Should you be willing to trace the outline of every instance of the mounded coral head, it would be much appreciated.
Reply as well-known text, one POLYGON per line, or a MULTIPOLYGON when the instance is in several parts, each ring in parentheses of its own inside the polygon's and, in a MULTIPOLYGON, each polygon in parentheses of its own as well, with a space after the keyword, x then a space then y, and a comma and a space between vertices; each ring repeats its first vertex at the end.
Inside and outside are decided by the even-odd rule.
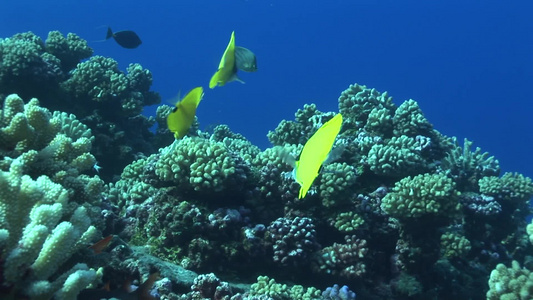
POLYGON ((30 32, 16 34, 12 37, 0 40, 0 89, 5 93, 17 93, 25 97, 29 97, 42 96, 58 87, 59 82, 64 78, 65 74, 61 68, 61 60, 52 54, 45 51, 45 45, 41 38, 30 32))
POLYGON ((74 33, 68 33, 66 38, 58 31, 50 31, 45 42, 45 48, 47 52, 58 58, 61 62, 61 66, 64 72, 67 72, 73 68, 83 59, 90 57, 93 53, 93 49, 88 46, 87 42, 74 33))
POLYGON ((501 201, 507 201, 519 203, 523 203, 531 199, 533 195, 533 182, 530 178, 518 173, 508 173, 510 172, 504 174, 501 178, 494 176, 483 177, 479 181, 480 192, 486 195, 494 196, 497 199, 501 201))
MULTIPOLYGON (((339 106, 339 112, 344 116, 344 127, 353 129, 360 128, 367 123, 369 116, 374 109, 384 109, 388 111, 394 111, 395 107, 392 101, 392 97, 388 96, 387 92, 383 93, 379 93, 376 89, 370 89, 363 85, 354 84, 349 86, 349 88, 342 92, 338 100, 339 106)), ((372 120, 374 120, 375 116, 372 116, 372 120)))
POLYGON ((198 138, 184 137, 184 138, 161 150, 161 158, 156 164, 156 173, 162 181, 166 181, 175 182, 181 188, 191 188, 196 191, 207 193, 221 191, 230 187, 236 188, 242 185, 246 180, 246 166, 228 149, 224 143, 198 138))

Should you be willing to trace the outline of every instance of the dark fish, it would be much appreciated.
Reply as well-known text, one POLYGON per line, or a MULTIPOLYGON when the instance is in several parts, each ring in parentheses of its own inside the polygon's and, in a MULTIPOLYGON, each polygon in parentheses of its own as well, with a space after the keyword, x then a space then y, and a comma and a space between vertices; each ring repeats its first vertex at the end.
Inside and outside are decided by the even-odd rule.
POLYGON ((125 48, 132 49, 137 48, 142 42, 138 35, 135 32, 127 30, 125 31, 121 31, 113 33, 110 27, 108 27, 107 36, 106 35, 106 40, 112 37, 114 38, 117 43, 121 46, 125 48))
POLYGON ((86 289, 81 291, 77 296, 77 300, 85 300, 106 299, 110 299, 110 298, 122 300, 156 300, 157 298, 149 293, 150 292, 155 282, 159 277, 159 272, 154 272, 150 274, 149 278, 134 291, 132 292, 130 289, 130 284, 126 282, 123 284, 122 289, 114 290, 109 290, 109 286, 108 284, 102 289, 86 289))
POLYGON ((248 49, 243 47, 237 46, 235 46, 235 55, 236 65, 238 69, 248 72, 254 72, 257 70, 257 66, 256 57, 254 53, 248 49))

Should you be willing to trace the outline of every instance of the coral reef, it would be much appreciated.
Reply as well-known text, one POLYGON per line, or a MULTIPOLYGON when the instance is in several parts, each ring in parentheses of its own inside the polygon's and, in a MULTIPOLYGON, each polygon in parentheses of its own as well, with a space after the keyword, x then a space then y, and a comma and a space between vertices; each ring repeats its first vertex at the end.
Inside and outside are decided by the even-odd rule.
POLYGON ((152 143, 154 135, 149 129, 155 122, 154 118, 147 118, 141 114, 144 106, 160 103, 160 95, 149 90, 152 83, 152 73, 138 64, 130 64, 125 73, 118 69, 118 64, 114 59, 100 56, 91 56, 93 51, 83 39, 72 33, 63 36, 59 31, 51 31, 45 41, 31 32, 17 34, 12 37, 0 40, 0 90, 4 97, 13 92, 24 98, 38 98, 41 103, 50 110, 57 110, 72 114, 92 130, 94 138, 93 153, 101 169, 100 176, 108 181, 120 173, 125 166, 142 155, 147 155, 157 152, 152 143))
MULTIPOLYGON (((481 291, 487 291, 488 274, 496 265, 511 258, 524 259, 532 246, 525 231, 525 217, 530 211, 525 200, 533 195, 530 179, 520 174, 508 173, 500 178, 497 161, 479 149, 471 152, 471 142, 465 141, 464 147, 458 147, 454 139, 443 136, 426 120, 415 101, 410 100, 397 108, 388 96, 355 84, 340 96, 339 105, 347 116, 336 143, 333 161, 325 165, 308 195, 302 199, 297 199, 298 185, 292 180, 290 161, 296 158, 307 138, 334 114, 321 112, 313 105, 306 105, 295 114, 295 121, 284 121, 268 135, 274 147, 261 151, 225 126, 218 126, 211 134, 195 129, 190 136, 161 149, 158 153, 137 161, 126 168, 120 181, 109 186, 109 197, 123 216, 135 225, 124 225, 121 236, 131 238, 133 243, 148 244, 156 255, 197 271, 210 272, 218 268, 221 275, 230 270, 246 277, 256 274, 275 274, 276 281, 284 279, 326 289, 320 282, 351 282, 361 297, 432 297, 436 293, 445 297, 472 297, 481 291), (456 281, 469 281, 465 286, 457 286, 456 281), (313 279, 306 279, 309 272, 314 274, 313 279), (292 267, 290 273, 281 272, 292 267), (243 262, 250 266, 242 269, 243 262)), ((251 291, 275 299, 288 299, 291 288, 262 277, 251 291)))
POLYGON ((135 63, 122 72, 114 59, 94 55, 84 40, 75 35, 50 32, 45 42, 29 31, 0 41, 0 88, 2 103, 0 126, 0 296, 7 299, 34 298, 74 299, 81 290, 83 297, 95 296, 157 299, 356 299, 401 299, 529 299, 532 291, 533 225, 526 222, 533 186, 531 179, 519 173, 501 173, 498 160, 465 140, 463 145, 435 130, 414 99, 395 105, 389 95, 356 83, 341 93, 337 103, 344 122, 333 149, 306 197, 298 199, 299 186, 292 176, 293 165, 307 139, 336 113, 320 111, 315 104, 307 104, 296 112, 294 120, 284 120, 267 135, 273 147, 261 150, 223 124, 209 132, 201 131, 197 118, 186 137, 176 141, 164 126, 170 107, 159 107, 156 118, 141 116, 142 107, 160 102, 158 94, 151 91, 152 73, 135 63), (124 292, 131 282, 139 285, 139 292, 124 292), (157 122, 156 134, 148 129, 157 122), (108 237, 91 246, 102 236, 108 237))

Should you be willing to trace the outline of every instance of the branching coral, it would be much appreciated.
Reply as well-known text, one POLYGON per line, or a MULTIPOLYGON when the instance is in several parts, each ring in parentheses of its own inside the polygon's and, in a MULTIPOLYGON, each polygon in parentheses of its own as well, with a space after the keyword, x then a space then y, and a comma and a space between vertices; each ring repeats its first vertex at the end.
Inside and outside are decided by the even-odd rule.
POLYGON ((454 145, 452 150, 448 152, 442 161, 442 168, 453 177, 457 184, 462 185, 468 185, 469 188, 476 186, 478 180, 487 176, 498 176, 500 172, 499 161, 486 152, 482 152, 478 146, 473 152, 472 149, 472 142, 464 138, 464 144, 461 148, 457 143, 456 138, 453 139, 454 145))
POLYGON ((311 219, 297 217, 291 220, 286 218, 280 218, 272 222, 267 228, 272 242, 274 255, 273 258, 274 262, 287 266, 297 266, 308 263, 312 253, 320 247, 316 241, 315 231, 315 227, 311 219))
MULTIPOLYGON (((38 99, 32 99, 25 106, 22 99, 16 95, 11 95, 6 98, 4 105, 4 116, 0 124, 0 139, 4 142, 0 148, 0 152, 8 157, 13 158, 22 154, 31 155, 32 159, 24 165, 26 173, 36 177, 40 175, 47 175, 55 182, 61 184, 68 189, 71 196, 75 195, 80 203, 86 202, 95 203, 99 201, 98 192, 102 191, 103 183, 99 178, 86 176, 81 174, 92 169, 96 162, 94 157, 90 152, 93 138, 90 131, 72 115, 68 117, 64 114, 59 113, 51 114, 47 109, 40 106, 38 99)), ((10 160, 5 159, 2 163, 5 170, 10 160)))
POLYGON ((94 218, 99 217, 99 208, 90 205, 99 204, 103 183, 97 176, 90 177, 82 173, 93 168, 95 160, 90 153, 92 136, 85 126, 77 121, 74 116, 66 116, 60 113, 52 115, 47 109, 40 106, 38 99, 32 99, 26 105, 18 95, 10 95, 5 99, 0 126, 0 152, 2 156, 0 163, 0 205, 1 267, 4 284, 3 288, 16 297, 45 298, 72 299, 95 278, 95 272, 83 264, 77 264, 69 270, 65 263, 72 255, 95 239, 99 233, 97 227, 102 228, 102 224, 94 218))
POLYGON ((471 244, 469 240, 465 237, 461 235, 456 233, 449 232, 441 235, 441 254, 445 257, 452 258, 456 257, 460 257, 464 258, 468 253, 471 249, 471 244))
POLYGON ((396 136, 405 135, 410 137, 414 137, 418 135, 429 136, 433 129, 431 124, 424 116, 416 101, 411 99, 402 103, 396 110, 394 114, 393 120, 394 126, 394 133, 396 136))
POLYGON ((416 174, 428 169, 427 164, 421 154, 422 150, 422 146, 420 142, 413 138, 402 135, 402 136, 392 138, 383 144, 376 144, 371 147, 368 153, 367 162, 373 172, 379 175, 394 176, 394 177, 407 174, 416 174))
POLYGON ((69 221, 59 222, 64 216, 68 199, 68 192, 58 184, 54 183, 46 176, 42 176, 33 181, 29 176, 22 174, 24 167, 24 160, 16 159, 11 164, 9 172, 2 171, 0 175, 0 230, 4 238, 1 256, 3 263, 2 269, 5 282, 15 293, 26 295, 33 298, 48 297, 55 293, 60 298, 66 294, 76 294, 95 278, 95 271, 88 271, 86 265, 79 265, 54 280, 52 276, 69 257, 96 237, 97 232, 95 227, 90 225, 91 221, 84 207, 78 207, 72 215, 69 221), (27 271, 31 269, 30 276, 24 276, 27 271))
POLYGON ((354 235, 347 235, 345 238, 345 243, 335 243, 331 246, 325 247, 316 254, 314 258, 313 271, 319 274, 330 274, 345 279, 355 279, 360 278, 366 273, 366 264, 363 262, 368 251, 367 241, 359 238, 354 235))
POLYGON ((348 203, 355 189, 355 183, 357 178, 356 169, 346 163, 332 163, 322 168, 322 175, 320 179, 319 192, 320 197, 322 200, 322 204, 326 207, 333 207, 342 205, 348 203))
POLYGON ((320 295, 320 291, 315 288, 306 288, 300 285, 296 285, 291 287, 285 284, 276 283, 275 279, 272 279, 267 276, 259 276, 256 283, 252 284, 250 291, 250 295, 255 297, 266 296, 273 298, 271 299, 288 300, 302 300, 319 299, 321 294, 320 295))
POLYGON ((457 191, 455 189, 455 185, 452 180, 441 174, 423 174, 412 177, 407 177, 397 182, 391 192, 386 195, 382 201, 381 208, 387 213, 396 218, 404 219, 405 218, 415 218, 430 214, 437 215, 447 215, 456 211, 458 207, 457 191))

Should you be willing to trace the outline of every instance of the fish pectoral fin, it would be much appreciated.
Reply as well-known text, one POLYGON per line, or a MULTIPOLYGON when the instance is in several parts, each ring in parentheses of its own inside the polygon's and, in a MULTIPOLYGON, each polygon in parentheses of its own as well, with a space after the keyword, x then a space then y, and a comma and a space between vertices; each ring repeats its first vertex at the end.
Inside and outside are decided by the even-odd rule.
POLYGON ((236 73, 235 74, 234 73, 230 79, 230 81, 235 81, 239 82, 243 84, 245 84, 245 82, 241 79, 240 79, 236 73))
POLYGON ((221 70, 218 70, 211 78, 210 80, 209 87, 212 89, 218 85, 220 81, 219 79, 221 70))

